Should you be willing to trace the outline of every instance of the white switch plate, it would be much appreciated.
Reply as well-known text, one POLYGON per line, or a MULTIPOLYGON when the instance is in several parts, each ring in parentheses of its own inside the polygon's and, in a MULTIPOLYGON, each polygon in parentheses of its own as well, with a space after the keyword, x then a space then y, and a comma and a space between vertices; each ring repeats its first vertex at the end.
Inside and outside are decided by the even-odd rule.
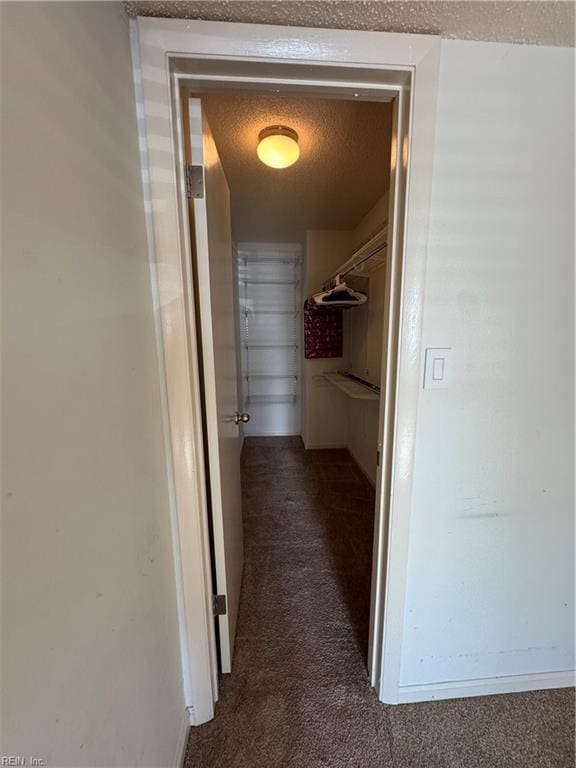
POLYGON ((425 389, 443 389, 448 388, 449 384, 451 348, 443 347, 441 348, 427 348, 425 354, 425 359, 424 378, 423 385, 425 389))

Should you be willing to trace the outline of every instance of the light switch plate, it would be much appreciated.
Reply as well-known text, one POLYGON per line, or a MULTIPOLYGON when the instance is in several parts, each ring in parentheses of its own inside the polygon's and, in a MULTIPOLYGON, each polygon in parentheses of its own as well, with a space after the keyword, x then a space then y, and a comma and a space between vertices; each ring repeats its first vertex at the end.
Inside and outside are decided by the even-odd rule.
POLYGON ((451 348, 444 347, 426 348, 425 357, 424 378, 423 385, 425 389, 443 389, 448 388, 449 384, 451 348))

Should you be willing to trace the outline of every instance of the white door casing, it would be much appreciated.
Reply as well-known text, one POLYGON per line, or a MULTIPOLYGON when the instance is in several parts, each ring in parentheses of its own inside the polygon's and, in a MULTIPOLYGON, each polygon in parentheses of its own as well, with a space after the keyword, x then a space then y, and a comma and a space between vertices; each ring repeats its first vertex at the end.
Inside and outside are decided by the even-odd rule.
POLYGON ((199 99, 190 98, 188 102, 192 164, 204 168, 204 196, 193 201, 195 252, 204 382, 204 393, 215 573, 217 594, 226 596, 226 613, 218 616, 222 673, 231 672, 243 566, 242 513, 241 502, 240 459, 241 440, 239 427, 234 417, 239 408, 237 388, 233 253, 229 189, 210 128, 199 99))
POLYGON ((176 583, 182 632, 183 688, 193 725, 211 719, 216 694, 211 619, 207 611, 210 583, 206 503, 203 494, 203 457, 199 423, 200 397, 194 333, 193 298, 188 271, 189 240, 182 168, 182 123, 178 93, 181 78, 225 82, 256 81, 294 89, 339 90, 341 96, 356 90, 399 93, 409 81, 412 86, 404 92, 409 102, 409 130, 397 156, 405 166, 407 179, 406 203, 399 212, 399 225, 404 230, 391 256, 395 261, 397 273, 394 313, 397 319, 391 362, 386 372, 393 395, 381 416, 381 443, 390 447, 385 453, 376 516, 377 566, 375 570, 371 675, 381 700, 394 704, 400 700, 399 682, 416 415, 421 347, 421 309, 427 245, 440 39, 428 36, 145 18, 131 23, 145 194, 149 202, 148 218, 152 280, 162 333, 161 374, 165 379, 168 405, 166 417, 172 452, 169 463, 175 490, 174 530, 176 583))

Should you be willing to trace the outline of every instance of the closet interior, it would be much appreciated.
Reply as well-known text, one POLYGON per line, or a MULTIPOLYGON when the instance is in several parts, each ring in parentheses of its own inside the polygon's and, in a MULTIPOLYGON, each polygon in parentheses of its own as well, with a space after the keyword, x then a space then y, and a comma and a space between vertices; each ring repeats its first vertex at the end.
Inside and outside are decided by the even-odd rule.
POLYGON ((386 286, 387 214, 387 198, 382 196, 352 230, 340 232, 324 231, 308 232, 306 238, 305 289, 312 297, 307 301, 304 312, 304 332, 313 327, 314 338, 318 337, 318 350, 312 342, 305 348, 303 392, 302 438, 306 449, 325 449, 346 448, 373 486, 376 482, 378 423, 383 342, 384 303, 386 286), (341 338, 333 346, 321 347, 327 336, 326 330, 334 321, 341 330, 341 338), (344 300, 341 307, 339 301, 319 307, 313 304, 335 297, 340 298, 344 292, 344 300), (340 289, 343 282, 355 297, 363 297, 348 304, 347 294, 340 289))

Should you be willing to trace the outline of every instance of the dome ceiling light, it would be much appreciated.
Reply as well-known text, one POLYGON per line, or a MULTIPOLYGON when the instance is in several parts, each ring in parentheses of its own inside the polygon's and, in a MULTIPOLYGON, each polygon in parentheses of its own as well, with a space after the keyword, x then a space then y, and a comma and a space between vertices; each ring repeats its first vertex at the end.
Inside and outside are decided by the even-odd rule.
POLYGON ((285 126, 278 125, 268 127, 262 130, 259 134, 259 141, 257 149, 258 158, 265 164, 273 168, 279 169, 288 167, 295 163, 299 158, 300 152, 298 141, 298 134, 292 129, 285 126))

